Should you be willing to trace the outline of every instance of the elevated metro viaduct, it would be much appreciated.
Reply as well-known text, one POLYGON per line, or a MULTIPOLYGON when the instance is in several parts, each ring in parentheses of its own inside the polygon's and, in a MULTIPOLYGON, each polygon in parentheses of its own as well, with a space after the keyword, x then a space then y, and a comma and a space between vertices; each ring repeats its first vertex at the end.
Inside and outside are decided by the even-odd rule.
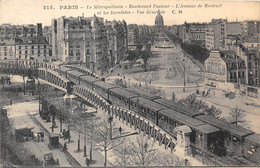
MULTIPOLYGON (((172 152, 176 145, 177 140, 170 135, 162 129, 148 120, 142 117, 136 113, 132 111, 119 107, 111 105, 104 98, 93 91, 84 86, 79 85, 75 85, 70 81, 66 78, 54 70, 58 68, 48 63, 33 61, 28 61, 10 60, 8 61, 0 61, 0 72, 7 74, 11 74, 20 75, 26 76, 31 75, 41 80, 45 83, 49 85, 59 89, 69 94, 74 94, 93 104, 98 107, 103 109, 111 115, 117 118, 128 125, 128 124, 136 130, 137 128, 141 132, 142 130, 144 135, 147 134, 149 138, 154 138, 154 141, 158 141, 160 145, 164 145, 165 149, 170 148, 172 152)), ((76 67, 75 65, 63 65, 73 69, 81 69, 80 71, 100 79, 96 74, 92 73, 89 69, 80 67, 76 67)), ((185 131, 182 132, 185 134, 185 131)), ((185 137, 185 135, 182 136, 185 137)))

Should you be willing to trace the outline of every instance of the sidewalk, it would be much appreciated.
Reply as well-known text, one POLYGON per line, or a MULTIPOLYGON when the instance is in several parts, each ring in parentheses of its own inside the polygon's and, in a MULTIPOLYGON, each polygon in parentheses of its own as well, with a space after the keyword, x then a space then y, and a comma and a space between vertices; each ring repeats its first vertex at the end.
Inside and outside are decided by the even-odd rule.
MULTIPOLYGON (((70 143, 68 143, 68 140, 64 140, 63 138, 60 138, 59 141, 62 145, 66 142, 68 150, 67 148, 67 150, 71 155, 80 165, 85 167, 86 166, 84 154, 83 149, 84 144, 83 135, 81 137, 81 145, 80 152, 77 151, 78 147, 78 135, 75 131, 71 130, 70 133, 71 136, 70 143)), ((104 166, 104 157, 100 152, 93 149, 92 153, 93 163, 90 164, 90 166, 104 166)), ((39 115, 38 114, 34 116, 51 134, 52 132, 51 128, 52 124, 53 123, 49 122, 47 123, 45 120, 41 119, 39 115)), ((58 119, 55 119, 56 125, 59 127, 55 128, 53 133, 55 133, 59 134, 60 132, 60 123, 58 119)), ((88 146, 89 142, 87 140, 87 156, 89 159, 89 153, 90 153, 89 149, 90 147, 88 146)), ((68 125, 63 123, 63 128, 67 130, 68 129, 67 127, 68 125)), ((109 166, 109 162, 107 165, 109 166)))
MULTIPOLYGON (((35 123, 29 115, 33 115, 37 113, 38 107, 38 103, 37 101, 34 101, 30 102, 15 102, 14 104, 6 106, 6 108, 8 111, 8 117, 14 125, 13 124, 14 129, 16 127, 22 126, 33 127, 32 132, 37 132, 44 131, 39 125, 35 123), (28 107, 26 108, 23 107, 28 107)), ((50 150, 48 147, 48 140, 46 136, 45 135, 44 141, 42 142, 37 142, 33 140, 26 141, 20 144, 23 146, 27 149, 40 160, 44 162, 44 154, 46 154, 52 152, 55 160, 59 158, 59 162, 60 166, 65 167, 70 167, 71 165, 67 159, 65 154, 62 152, 58 150, 50 150)), ((28 99, 33 99, 33 97, 25 96, 24 97, 28 99)))

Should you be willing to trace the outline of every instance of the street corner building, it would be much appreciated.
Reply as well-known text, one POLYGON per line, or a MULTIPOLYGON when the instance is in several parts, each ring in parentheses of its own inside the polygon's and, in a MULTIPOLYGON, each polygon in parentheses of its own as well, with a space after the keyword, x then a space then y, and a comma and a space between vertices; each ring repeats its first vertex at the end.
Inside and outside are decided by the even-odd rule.
POLYGON ((118 62, 122 60, 126 57, 127 53, 127 25, 125 21, 115 21, 117 20, 109 21, 104 21, 104 19, 95 15, 92 17, 71 17, 67 18, 64 16, 60 18, 52 20, 52 44, 52 48, 54 57, 64 62, 69 63, 83 63, 89 66, 93 66, 93 69, 98 70, 104 71, 114 66, 118 62))

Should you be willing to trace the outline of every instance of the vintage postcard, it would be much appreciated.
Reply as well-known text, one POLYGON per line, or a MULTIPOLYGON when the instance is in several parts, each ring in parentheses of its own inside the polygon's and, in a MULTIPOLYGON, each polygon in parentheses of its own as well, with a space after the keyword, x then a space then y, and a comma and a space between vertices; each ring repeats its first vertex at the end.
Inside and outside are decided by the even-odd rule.
POLYGON ((0 0, 0 107, 1 131, 0 159, 1 167, 148 167, 203 166, 256 167, 260 166, 260 16, 260 1, 182 0, 35 0, 0 0))

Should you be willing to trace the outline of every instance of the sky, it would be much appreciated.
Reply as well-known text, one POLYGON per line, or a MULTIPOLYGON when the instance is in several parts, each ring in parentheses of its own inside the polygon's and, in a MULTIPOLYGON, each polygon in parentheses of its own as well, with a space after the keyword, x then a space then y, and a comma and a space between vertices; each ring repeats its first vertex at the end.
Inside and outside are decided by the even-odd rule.
POLYGON ((164 19, 164 25, 171 25, 182 24, 185 22, 209 22, 214 18, 227 18, 229 21, 260 20, 260 1, 216 1, 212 0, 208 1, 188 0, 113 0, 0 0, 0 24, 7 23, 16 25, 41 23, 45 26, 51 25, 51 19, 63 16, 69 17, 71 16, 75 17, 84 15, 86 17, 90 17, 94 15, 94 13, 98 16, 108 20, 125 20, 129 24, 141 24, 154 25, 157 10, 160 10, 164 19), (123 8, 105 9, 93 9, 94 5, 101 5, 105 6, 110 5, 115 5, 120 6, 123 8), (151 5, 151 8, 129 8, 129 5, 135 6, 138 5, 151 5), (129 14, 111 14, 111 12, 120 12, 125 11, 129 14), (68 5, 79 8, 77 9, 63 9, 69 6, 68 5), (44 9, 44 7, 51 6, 56 9, 44 9), (106 15, 102 12, 109 12, 106 15), (208 8, 204 6, 208 4, 208 8), (86 6, 92 7, 91 9, 86 6), (139 14, 137 10, 139 10, 139 14))

